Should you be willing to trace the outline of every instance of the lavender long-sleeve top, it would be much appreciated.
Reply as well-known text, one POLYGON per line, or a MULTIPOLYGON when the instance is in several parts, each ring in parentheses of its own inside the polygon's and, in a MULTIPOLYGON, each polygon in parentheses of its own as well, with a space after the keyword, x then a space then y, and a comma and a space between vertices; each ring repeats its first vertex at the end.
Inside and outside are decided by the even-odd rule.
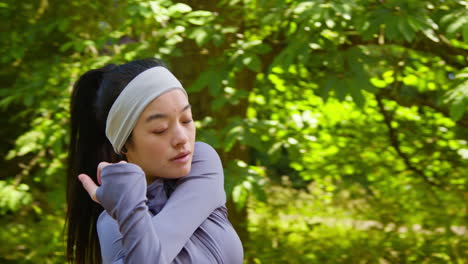
POLYGON ((103 264, 136 263, 140 264, 151 263, 214 263, 241 264, 243 260, 243 249, 240 239, 227 218, 227 211, 225 205, 226 199, 222 164, 218 155, 214 149, 206 143, 196 142, 193 156, 191 172, 186 176, 177 180, 176 188, 168 199, 164 190, 163 180, 158 179, 147 187, 144 172, 137 165, 129 163, 121 163, 108 166, 103 169, 101 175, 102 184, 96 195, 101 204, 105 209, 99 217, 97 223, 97 228, 101 249, 103 264))

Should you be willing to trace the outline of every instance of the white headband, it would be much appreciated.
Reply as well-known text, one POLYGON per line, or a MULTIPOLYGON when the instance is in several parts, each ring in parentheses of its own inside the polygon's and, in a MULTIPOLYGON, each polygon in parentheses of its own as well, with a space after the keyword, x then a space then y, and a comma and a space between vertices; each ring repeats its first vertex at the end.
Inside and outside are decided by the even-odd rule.
POLYGON ((108 115, 106 125, 106 135, 113 146, 115 152, 119 154, 121 150, 131 133, 140 115, 148 104, 164 93, 173 89, 181 89, 187 94, 181 84, 173 74, 164 67, 158 66, 144 71, 138 75, 132 80, 126 86, 113 104, 108 115))

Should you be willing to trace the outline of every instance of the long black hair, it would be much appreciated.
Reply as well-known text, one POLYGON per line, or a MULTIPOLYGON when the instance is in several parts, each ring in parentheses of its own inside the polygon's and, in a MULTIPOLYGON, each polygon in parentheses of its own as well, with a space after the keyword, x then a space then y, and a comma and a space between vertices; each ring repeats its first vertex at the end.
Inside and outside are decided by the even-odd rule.
POLYGON ((96 221, 103 208, 92 200, 79 181, 77 177, 81 172, 88 175, 97 183, 96 172, 98 163, 102 161, 117 162, 125 158, 113 152, 113 147, 105 135, 106 119, 112 105, 126 85, 140 73, 150 68, 158 66, 164 66, 162 62, 156 59, 143 59, 120 65, 110 64, 100 68, 91 70, 83 74, 74 85, 71 101, 71 135, 70 139, 67 184, 67 216, 66 220, 67 240, 67 260, 72 263, 83 264, 93 264, 102 262, 99 242, 96 227, 96 221))

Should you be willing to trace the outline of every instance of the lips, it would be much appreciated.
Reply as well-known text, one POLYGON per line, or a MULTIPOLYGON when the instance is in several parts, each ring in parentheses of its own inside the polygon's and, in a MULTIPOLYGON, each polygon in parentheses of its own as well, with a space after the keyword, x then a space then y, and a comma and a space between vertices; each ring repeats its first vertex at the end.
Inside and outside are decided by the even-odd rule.
POLYGON ((174 157, 169 160, 171 161, 181 161, 185 160, 189 156, 191 152, 189 151, 184 151, 182 152, 181 152, 177 155, 174 157))

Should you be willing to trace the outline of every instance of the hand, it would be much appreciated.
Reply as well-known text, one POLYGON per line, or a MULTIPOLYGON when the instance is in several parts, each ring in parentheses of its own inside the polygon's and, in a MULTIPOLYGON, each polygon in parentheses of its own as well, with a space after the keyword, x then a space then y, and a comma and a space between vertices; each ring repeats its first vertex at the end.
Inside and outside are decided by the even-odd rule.
MULTIPOLYGON (((80 174, 79 176, 78 174, 78 179, 80 180, 83 185, 83 186, 88 193, 94 202, 100 203, 98 200, 96 196, 96 192, 99 187, 94 182, 88 175, 84 174, 80 174)), ((112 165, 112 163, 105 162, 101 162, 98 164, 97 171, 97 176, 98 184, 100 185, 102 184, 101 179, 101 172, 103 168, 107 166, 112 165)), ((126 163, 126 161, 121 161, 118 163, 126 163)))

